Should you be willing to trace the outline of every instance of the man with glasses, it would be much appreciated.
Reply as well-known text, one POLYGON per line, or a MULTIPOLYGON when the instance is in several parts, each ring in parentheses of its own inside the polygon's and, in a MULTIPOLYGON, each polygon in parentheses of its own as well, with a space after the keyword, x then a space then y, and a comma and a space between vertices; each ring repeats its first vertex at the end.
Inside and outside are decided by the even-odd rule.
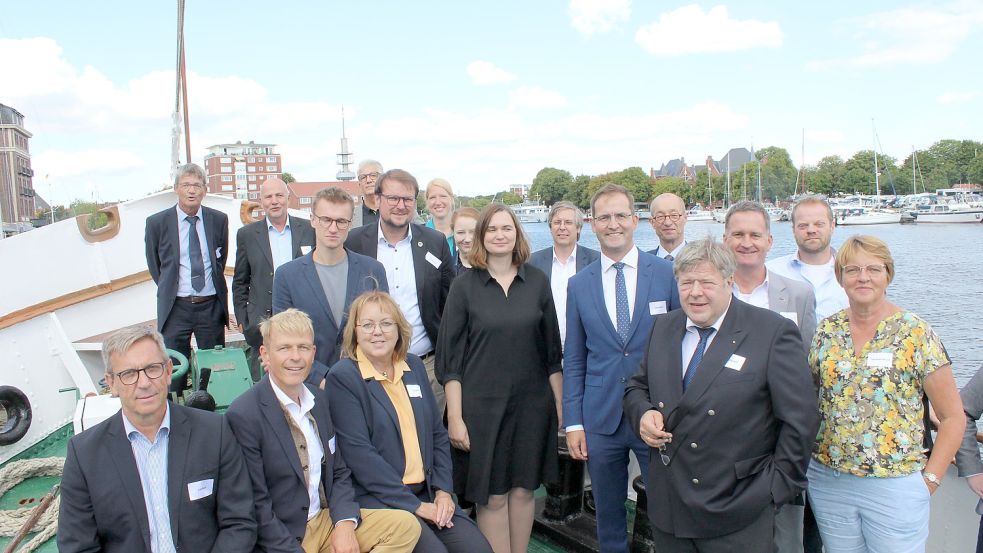
POLYGON ((438 231, 412 222, 416 215, 416 204, 420 189, 417 180, 408 171, 394 169, 379 175, 375 193, 379 201, 379 225, 364 225, 354 230, 347 239, 346 245, 350 250, 379 260, 385 268, 390 291, 412 328, 409 352, 419 356, 424 362, 437 403, 439 412, 443 413, 446 402, 443 387, 435 380, 433 352, 448 291, 455 274, 455 263, 444 235, 438 231))
POLYGON ((257 533, 250 479, 240 448, 225 419, 216 414, 169 403, 167 397, 172 368, 161 335, 151 327, 139 325, 117 330, 103 341, 102 355, 106 367, 105 380, 112 393, 120 398, 121 410, 110 418, 71 438, 61 482, 61 499, 57 534, 58 550, 67 553, 95 551, 127 553, 138 551, 172 553, 179 551, 252 551, 257 533))
MULTIPOLYGON (((146 218, 145 241, 148 269, 157 286, 157 325, 167 346, 191 358, 191 338, 194 334, 198 349, 208 349, 225 344, 225 327, 229 324, 228 307, 228 292, 224 272, 228 255, 228 219, 225 213, 201 205, 205 195, 205 173, 200 166, 190 163, 178 168, 173 186, 178 198, 177 205, 146 218)), ((176 383, 174 390, 180 390, 184 383, 176 383)))
POLYGON ((543 271, 549 277, 560 330, 561 343, 565 343, 567 286, 569 278, 601 256, 597 251, 578 245, 584 217, 580 209, 572 202, 563 200, 554 204, 549 212, 548 219, 554 246, 532 253, 529 263, 543 271))
POLYGON ((375 160, 367 159, 359 162, 357 175, 362 194, 361 208, 354 213, 353 222, 353 227, 357 228, 366 225, 376 225, 379 219, 379 200, 376 194, 376 185, 378 177, 383 171, 382 164, 375 160))
POLYGON ((341 334, 347 320, 348 308, 353 299, 365 291, 377 289, 389 291, 385 268, 376 260, 345 249, 345 242, 352 224, 354 201, 348 193, 337 187, 328 187, 315 194, 312 206, 311 221, 315 236, 315 249, 308 254, 288 262, 276 271, 273 284, 272 309, 274 314, 293 307, 307 314, 313 322, 317 349, 316 362, 309 381, 316 385, 320 385, 330 367, 339 359, 341 334))
POLYGON ((568 280, 563 380, 563 414, 568 448, 573 459, 586 460, 595 500, 599 551, 603 553, 628 553, 625 501, 627 497, 629 452, 633 452, 644 476, 649 456, 648 447, 633 433, 621 407, 625 385, 642 360, 651 327, 657 316, 680 307, 670 262, 638 250, 633 241, 633 233, 638 223, 632 195, 625 187, 609 184, 600 188, 592 198, 592 227, 601 245, 601 257, 568 280))
POLYGON ((650 223, 658 236, 660 243, 656 248, 648 252, 671 262, 680 251, 685 243, 684 236, 684 231, 687 220, 686 210, 684 201, 677 195, 670 193, 664 193, 655 197, 650 204, 650 223))
POLYGON ((283 180, 273 177, 268 179, 260 186, 259 195, 265 219, 241 227, 238 231, 235 268, 232 284, 233 303, 237 323, 250 347, 250 368, 253 380, 257 381, 261 375, 258 351, 262 341, 259 331, 259 322, 272 315, 272 290, 275 271, 284 264, 311 251, 315 241, 313 228, 306 220, 288 215, 289 189, 283 180))

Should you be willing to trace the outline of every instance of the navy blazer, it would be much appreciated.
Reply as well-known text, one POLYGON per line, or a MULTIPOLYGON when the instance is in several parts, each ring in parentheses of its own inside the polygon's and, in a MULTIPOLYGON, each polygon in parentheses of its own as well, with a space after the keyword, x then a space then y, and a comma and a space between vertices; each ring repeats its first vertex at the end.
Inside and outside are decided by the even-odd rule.
MULTIPOLYGON (((356 362, 350 359, 341 359, 330 371, 325 389, 328 396, 332 417, 336 425, 340 447, 344 450, 352 471, 356 499, 363 508, 396 508, 414 513, 422 502, 402 481, 405 465, 405 456, 397 415, 392 402, 379 381, 363 379, 356 362)), ((409 354, 406 361, 411 370, 401 375, 404 386, 416 385, 420 391, 420 396, 410 396, 424 467, 424 473, 428 494, 432 501, 436 490, 452 491, 452 474, 449 439, 428 380, 427 372, 421 360, 415 355, 409 354)))
MULTIPOLYGON (((158 328, 163 328, 173 306, 178 291, 180 258, 180 237, 176 207, 172 206, 146 218, 145 245, 148 269, 157 287, 157 320, 158 328)), ((202 205, 201 210, 203 215, 208 253, 211 265, 212 279, 223 314, 223 320, 228 320, 228 290, 224 272, 228 256, 228 218, 225 213, 202 205)))
MULTIPOLYGON (((257 530, 249 477, 240 449, 228 425, 221 416, 171 403, 167 463, 168 511, 173 542, 177 550, 202 552, 251 551, 255 542, 257 530), (191 501, 188 484, 212 479, 212 493, 191 501)), ((131 445, 125 432, 121 412, 70 439, 61 485, 61 497, 57 537, 58 550, 64 553, 87 552, 126 553, 151 552, 149 523, 141 480, 131 445)))
MULTIPOLYGON (((240 444, 251 479, 259 530, 255 552, 296 553, 305 535, 310 501, 301 463, 284 411, 273 390, 268 374, 233 402, 225 415, 240 444)), ((315 420, 324 452, 321 468, 321 479, 328 505, 321 506, 329 509, 332 522, 359 518, 359 507, 354 500, 351 483, 351 474, 336 446, 336 437, 325 395, 316 387, 308 385, 315 397, 315 404, 311 412, 315 420)))
MULTIPOLYGON (((441 317, 451 283, 456 275, 455 260, 451 254, 445 235, 435 230, 415 223, 411 225, 412 232, 412 251, 418 302, 424 327, 433 347, 436 346, 441 317), (435 267, 427 258, 428 252, 440 263, 435 267)), ((377 258, 379 236, 379 224, 372 224, 353 229, 345 243, 345 247, 352 251, 373 258, 377 258)))
POLYGON ((734 298, 685 393, 682 389, 682 341, 686 331, 686 313, 681 310, 656 317, 641 365, 624 393, 624 409, 637 437, 642 414, 653 409, 662 413, 667 431, 674 435, 671 443, 667 444, 668 466, 657 460, 650 462, 647 476, 649 515, 657 529, 685 538, 710 538, 732 533, 750 524, 766 508, 787 503, 806 487, 806 472, 820 419, 815 389, 800 334, 794 323, 772 311, 755 307, 734 298))
POLYGON ((622 419, 622 398, 625 384, 639 366, 655 315, 653 311, 661 307, 668 311, 678 308, 680 303, 671 263, 655 256, 639 251, 636 296, 627 345, 622 343, 615 327, 611 321, 604 301, 600 259, 568 280, 566 337, 563 371, 563 410, 565 426, 583 425, 587 432, 609 435, 616 431, 622 419))
POLYGON ((388 292, 388 284, 384 267, 377 260, 349 251, 347 287, 342 321, 335 321, 313 260, 313 252, 284 264, 276 271, 273 284, 273 314, 279 313, 289 308, 295 308, 306 313, 311 317, 315 333, 316 361, 329 368, 340 358, 340 344, 344 327, 348 319, 348 310, 353 300, 364 292, 378 289, 388 292))
MULTIPOLYGON (((552 263, 553 259, 553 248, 552 246, 533 253, 528 263, 542 270, 551 280, 552 263)), ((576 269, 578 273, 591 263, 599 259, 601 254, 597 251, 577 244, 576 269)))

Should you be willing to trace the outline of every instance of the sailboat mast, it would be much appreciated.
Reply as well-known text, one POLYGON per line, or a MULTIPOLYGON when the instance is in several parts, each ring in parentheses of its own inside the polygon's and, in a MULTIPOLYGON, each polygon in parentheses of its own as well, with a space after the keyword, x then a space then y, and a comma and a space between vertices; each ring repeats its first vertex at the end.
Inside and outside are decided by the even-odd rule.
POLYGON ((723 207, 728 208, 731 202, 731 180, 730 182, 731 174, 730 155, 730 151, 728 151, 727 156, 727 165, 726 188, 726 205, 723 207))
POLYGON ((879 177, 878 163, 876 141, 876 130, 874 126, 874 121, 872 117, 872 131, 874 143, 873 147, 874 159, 875 192, 877 199, 877 203, 879 206, 880 202, 879 177))
POLYGON ((180 70, 181 94, 182 101, 186 156, 186 162, 191 164, 191 149, 188 105, 186 64, 186 60, 184 44, 184 33, 183 33, 185 0, 179 0, 179 20, 178 31, 180 70))

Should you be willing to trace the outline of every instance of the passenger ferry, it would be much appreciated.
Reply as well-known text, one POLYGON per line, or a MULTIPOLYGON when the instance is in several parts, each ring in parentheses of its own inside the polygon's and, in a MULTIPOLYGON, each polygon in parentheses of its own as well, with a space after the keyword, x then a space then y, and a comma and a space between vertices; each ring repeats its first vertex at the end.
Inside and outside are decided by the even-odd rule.
POLYGON ((528 202, 509 206, 515 214, 521 223, 544 223, 548 221, 549 207, 540 203, 528 202))

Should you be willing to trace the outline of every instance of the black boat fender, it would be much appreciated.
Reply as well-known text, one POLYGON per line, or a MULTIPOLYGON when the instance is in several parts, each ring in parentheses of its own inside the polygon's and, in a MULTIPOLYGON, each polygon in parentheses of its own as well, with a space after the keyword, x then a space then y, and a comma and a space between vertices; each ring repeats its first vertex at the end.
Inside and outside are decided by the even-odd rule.
POLYGON ((29 429, 32 421, 32 411, 30 403, 26 395, 18 388, 12 386, 2 385, 0 389, 0 409, 6 413, 6 420, 0 427, 0 446, 6 446, 16 443, 25 436, 29 429))

